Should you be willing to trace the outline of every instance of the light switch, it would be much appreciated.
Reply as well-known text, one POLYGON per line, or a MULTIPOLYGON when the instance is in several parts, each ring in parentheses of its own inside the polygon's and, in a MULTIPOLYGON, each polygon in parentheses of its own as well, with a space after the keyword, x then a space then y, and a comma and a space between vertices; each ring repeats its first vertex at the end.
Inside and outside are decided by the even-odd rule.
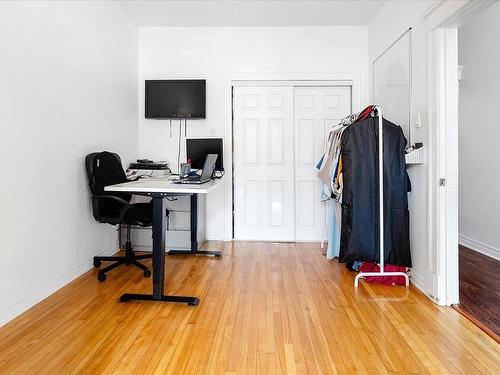
POLYGON ((421 117, 420 113, 417 113, 415 116, 415 127, 417 128, 421 128, 421 117))

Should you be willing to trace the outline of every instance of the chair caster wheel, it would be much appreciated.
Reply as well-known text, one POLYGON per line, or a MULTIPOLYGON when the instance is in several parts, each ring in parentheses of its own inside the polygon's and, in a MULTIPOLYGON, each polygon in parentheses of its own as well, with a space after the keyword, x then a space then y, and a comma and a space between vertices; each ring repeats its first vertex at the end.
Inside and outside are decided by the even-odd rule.
POLYGON ((93 264, 95 268, 100 267, 100 266, 102 262, 100 260, 96 259, 94 259, 93 264))
POLYGON ((144 271, 144 277, 150 277, 151 275, 151 271, 147 270, 148 271, 144 271))
POLYGON ((99 272, 98 276, 98 280, 102 282, 106 280, 106 275, 104 274, 100 274, 99 272))

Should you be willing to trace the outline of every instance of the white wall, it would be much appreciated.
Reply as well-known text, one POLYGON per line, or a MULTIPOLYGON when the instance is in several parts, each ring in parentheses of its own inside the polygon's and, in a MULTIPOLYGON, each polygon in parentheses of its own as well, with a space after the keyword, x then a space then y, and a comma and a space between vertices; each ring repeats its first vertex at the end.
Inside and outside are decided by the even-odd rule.
MULTIPOLYGON (((412 59, 411 126, 412 142, 423 142, 426 153, 426 160, 423 165, 413 166, 408 169, 413 189, 409 196, 411 249, 413 262, 412 275, 412 282, 425 293, 436 299, 439 304, 448 304, 450 300, 449 290, 441 287, 446 281, 446 275, 441 274, 446 265, 439 264, 445 254, 438 254, 438 233, 432 232, 437 209, 436 201, 438 181, 429 181, 433 164, 436 169, 435 160, 436 156, 430 150, 430 135, 438 131, 431 127, 429 119, 430 113, 429 82, 435 82, 435 77, 431 77, 429 72, 430 56, 429 58, 430 32, 445 23, 463 7, 467 5, 468 1, 435 1, 417 0, 413 1, 386 1, 369 26, 370 63, 404 32, 412 26, 412 59), (417 113, 421 115, 421 128, 415 127, 415 117, 417 113)), ((372 77, 370 70, 370 85, 372 77)))
MULTIPOLYGON (((412 114, 421 113, 422 128, 416 129, 413 115, 411 119, 412 142, 422 142, 427 146, 427 55, 427 33, 424 22, 419 16, 429 5, 429 1, 387 1, 369 25, 369 54, 370 64, 377 57, 393 42, 410 27, 413 27, 412 34, 412 101, 410 110, 412 114)), ((427 212, 427 165, 419 165, 408 168, 413 190, 409 195, 410 221, 410 236, 413 267, 412 272, 412 282, 426 292, 427 286, 427 230, 426 226, 427 212)), ((372 85, 372 74, 370 74, 370 85, 372 85)))
POLYGON ((495 3, 463 26, 459 28, 459 64, 463 66, 463 76, 460 82, 459 109, 459 224, 460 242, 467 246, 500 259, 500 197, 499 193, 500 179, 500 158, 498 154, 498 141, 500 137, 500 123, 494 113, 500 99, 500 72, 498 63, 500 59, 500 43, 498 37, 500 33, 500 3, 495 3))
MULTIPOLYGON (((199 78, 207 80, 207 120, 194 120, 188 121, 187 137, 225 137, 225 78, 227 74, 243 73, 355 73, 361 76, 362 105, 367 103, 368 96, 367 83, 368 69, 367 26, 333 26, 331 27, 271 27, 155 28, 139 28, 139 149, 141 157, 167 160, 175 166, 177 162, 177 149, 178 121, 173 121, 176 125, 173 132, 173 138, 169 137, 169 120, 144 120, 144 79, 176 79, 199 78)), ((207 204, 211 217, 207 224, 207 239, 224 239, 224 219, 225 189, 219 188, 208 197, 207 204)), ((228 155, 224 155, 224 165, 228 165, 228 155)), ((183 150, 181 160, 185 159, 183 150)))
POLYGON ((118 152, 126 162, 137 157, 137 28, 114 3, 80 2, 37 2, 0 2, 0 126, 1 136, 0 159, 4 164, 4 173, 0 185, 0 250, 2 268, 0 274, 0 326, 90 268, 92 256, 104 252, 114 252, 117 248, 117 235, 113 227, 96 223, 92 216, 86 178, 84 171, 84 156, 89 152, 106 149, 118 152))
POLYGON ((319 26, 342 25, 366 25, 384 0, 337 0, 333 1, 315 0, 295 0, 291 1, 275 0, 200 0, 169 0, 165 1, 120 1, 120 5, 138 25, 150 27, 201 27, 210 26, 214 27, 271 26, 319 26))

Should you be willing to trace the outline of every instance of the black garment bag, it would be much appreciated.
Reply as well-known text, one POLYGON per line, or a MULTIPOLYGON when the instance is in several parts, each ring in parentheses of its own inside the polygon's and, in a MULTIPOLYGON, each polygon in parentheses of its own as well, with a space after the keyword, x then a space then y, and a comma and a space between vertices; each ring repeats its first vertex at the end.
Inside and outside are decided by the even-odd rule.
MULTIPOLYGON (((372 262, 379 262, 379 197, 378 144, 378 118, 371 117, 353 124, 343 131, 341 142, 343 185, 341 238, 339 260, 343 262, 361 261, 372 262)), ((408 193, 411 189, 409 178, 406 170, 405 157, 405 149, 407 142, 400 127, 384 119, 383 123, 384 183, 384 229, 385 263, 390 264, 411 267, 409 228, 408 193)))

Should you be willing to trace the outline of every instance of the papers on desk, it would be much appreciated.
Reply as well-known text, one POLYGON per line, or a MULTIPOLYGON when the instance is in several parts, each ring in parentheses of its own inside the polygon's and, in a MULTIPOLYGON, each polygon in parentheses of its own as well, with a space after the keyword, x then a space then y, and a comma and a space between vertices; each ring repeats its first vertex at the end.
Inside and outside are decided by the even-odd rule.
POLYGON ((137 169, 133 169, 129 168, 126 172, 127 178, 130 180, 134 180, 138 178, 153 178, 158 179, 167 178, 171 175, 170 170, 157 170, 137 169))

